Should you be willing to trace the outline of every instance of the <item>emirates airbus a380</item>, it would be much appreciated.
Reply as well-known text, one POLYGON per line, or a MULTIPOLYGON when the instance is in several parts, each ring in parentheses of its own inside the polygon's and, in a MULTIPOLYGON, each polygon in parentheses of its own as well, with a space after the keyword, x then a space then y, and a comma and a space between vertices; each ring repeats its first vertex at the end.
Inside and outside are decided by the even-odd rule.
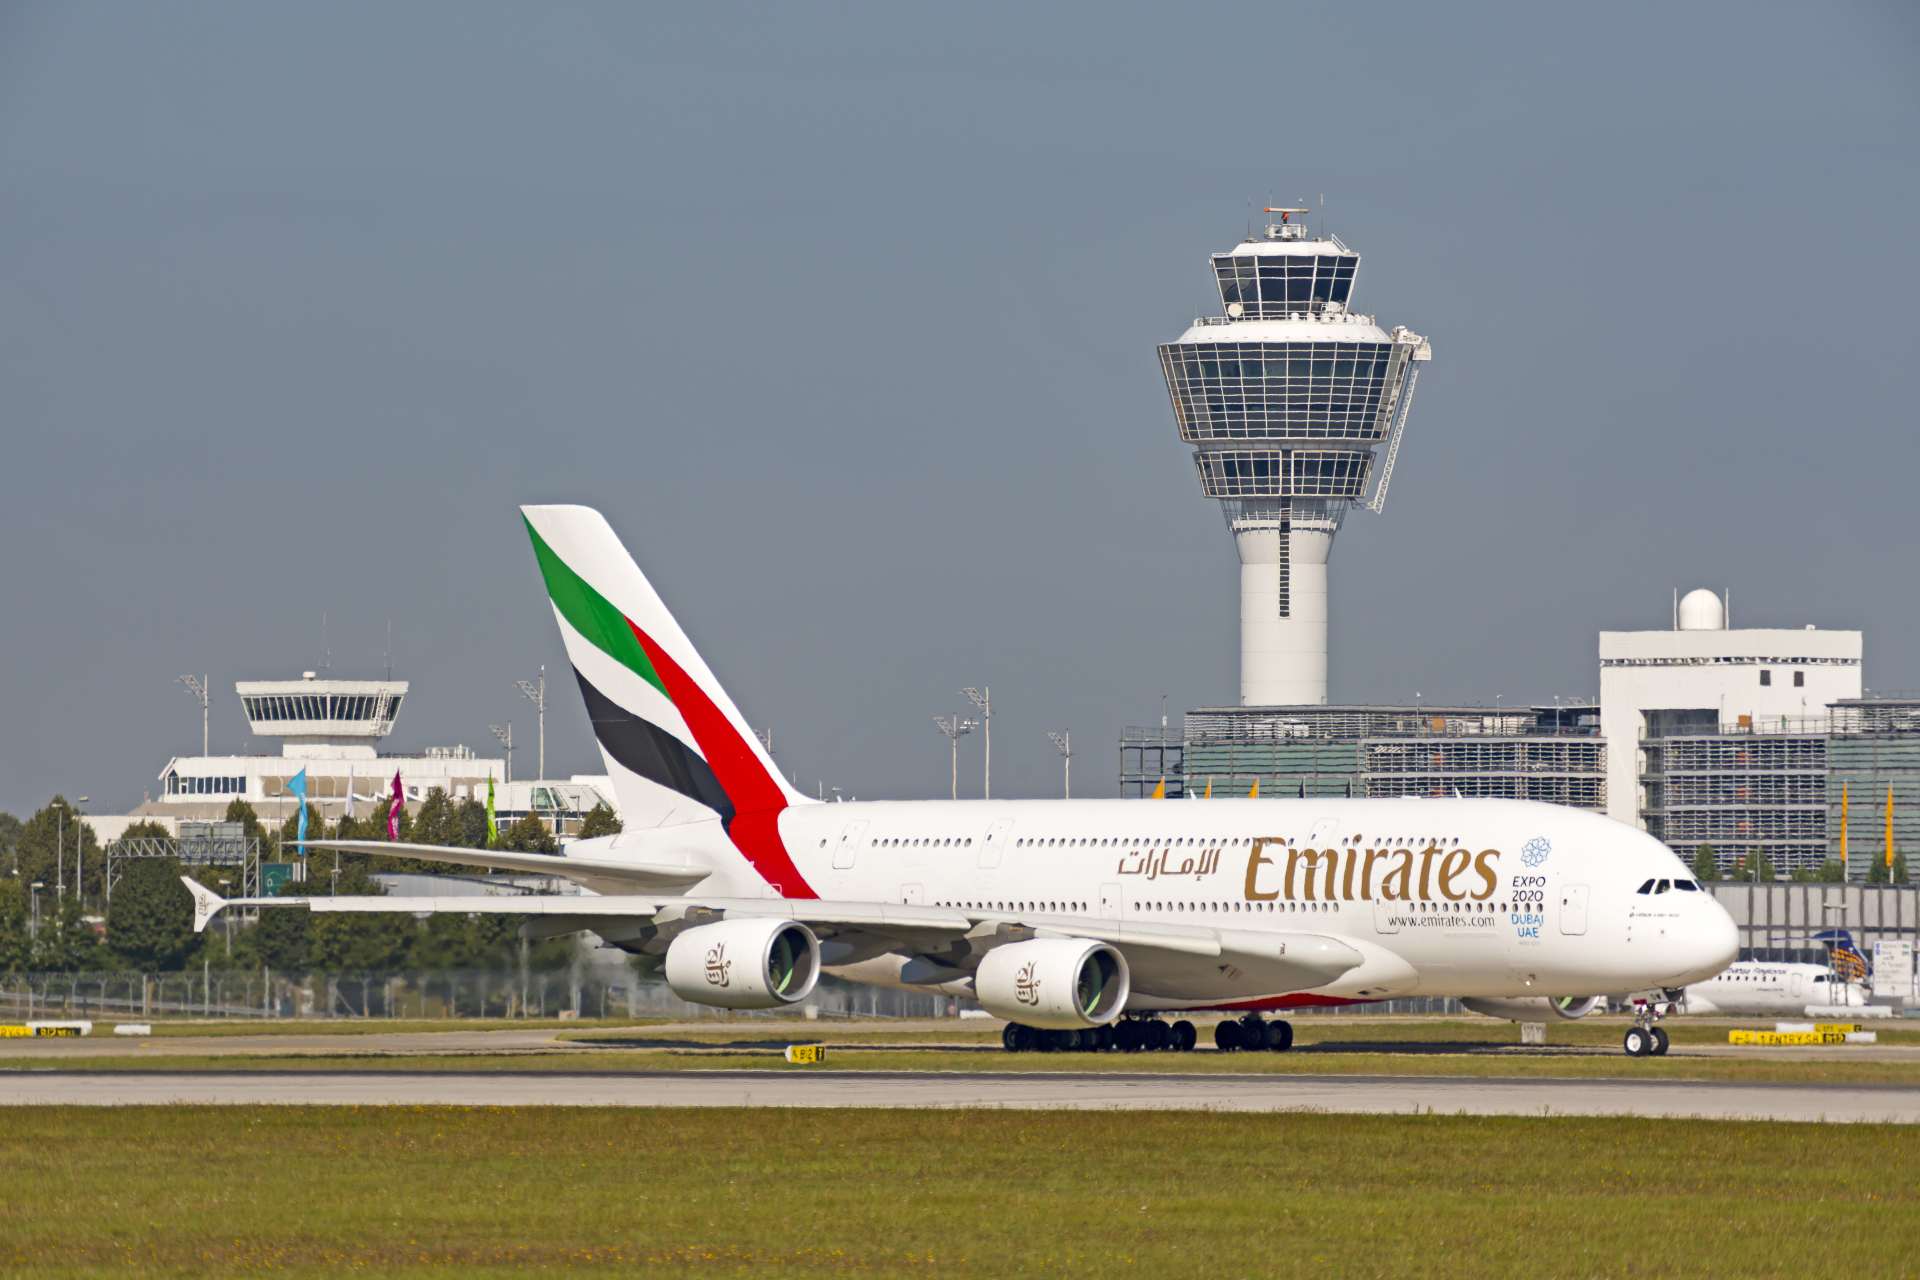
POLYGON ((543 937, 588 930, 625 951, 661 958, 668 983, 685 1000, 732 1009, 770 1009, 805 1001, 823 972, 859 982, 965 995, 1006 1021, 1007 1048, 1194 1048, 1195 1026, 1163 1014, 1236 1011, 1214 1031, 1220 1049, 1290 1047, 1291 1025, 1265 1013, 1417 995, 1456 995, 1480 1012, 1522 1020, 1584 1016, 1602 993, 1648 993, 1624 1044, 1631 1055, 1665 1052, 1666 1032, 1654 1024, 1678 989, 1717 974, 1736 958, 1735 925, 1706 892, 1635 893, 1651 877, 1693 884, 1675 854, 1650 836, 1596 815, 1530 802, 1464 799, 1015 800, 816 803, 792 789, 601 514, 576 506, 526 506, 522 514, 622 812, 622 834, 570 844, 562 857, 381 842, 312 841, 323 848, 567 877, 591 891, 583 896, 222 898, 190 880, 199 929, 227 905, 304 907, 312 911, 500 913, 529 916, 543 937))

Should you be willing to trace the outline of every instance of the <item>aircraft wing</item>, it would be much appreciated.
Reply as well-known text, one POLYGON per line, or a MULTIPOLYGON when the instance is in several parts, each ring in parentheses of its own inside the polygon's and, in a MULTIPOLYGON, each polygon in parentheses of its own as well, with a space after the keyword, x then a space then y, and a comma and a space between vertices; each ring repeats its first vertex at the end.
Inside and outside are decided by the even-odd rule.
MULTIPOLYGON (((825 900, 682 896, 672 894, 331 896, 225 899, 183 876, 194 897, 196 932, 226 907, 304 907, 317 913, 494 914, 549 917, 592 930, 596 922, 628 920, 687 927, 732 916, 788 918, 807 925, 821 935, 886 944, 873 949, 896 949, 945 959, 959 968, 998 945, 1034 937, 1088 938, 1112 944, 1150 986, 1211 986, 1229 969, 1259 975, 1261 988, 1304 990, 1330 983, 1364 961, 1360 951, 1338 939, 1310 933, 1276 933, 1062 915, 1014 913, 907 904, 825 900)), ((531 861, 557 861, 540 855, 516 855, 531 861)), ((331 842, 333 848, 355 842, 331 842)))
POLYGON ((383 841, 317 839, 304 842, 307 847, 391 857, 401 857, 467 867, 557 876, 605 893, 639 890, 672 891, 689 887, 708 877, 709 869, 688 864, 590 858, 383 841))

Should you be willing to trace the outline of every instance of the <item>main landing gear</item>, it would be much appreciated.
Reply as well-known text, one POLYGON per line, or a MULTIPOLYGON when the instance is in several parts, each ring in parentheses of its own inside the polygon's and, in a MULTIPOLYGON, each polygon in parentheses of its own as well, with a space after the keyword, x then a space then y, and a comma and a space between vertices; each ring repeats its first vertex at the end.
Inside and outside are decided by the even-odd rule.
POLYGON ((1215 1026, 1215 1042, 1218 1049, 1225 1052, 1243 1050, 1265 1050, 1279 1052, 1289 1050, 1293 1042, 1293 1030, 1290 1023, 1284 1020, 1265 1021, 1257 1012, 1250 1012, 1236 1021, 1223 1021, 1215 1026))
POLYGON ((1669 1035, 1658 1023, 1673 1007, 1672 1002, 1662 999, 1635 999, 1633 1003, 1634 1023, 1623 1035, 1623 1048, 1627 1056, 1666 1056, 1670 1043, 1669 1035))
POLYGON ((1182 1020, 1170 1024, 1152 1017, 1128 1017, 1107 1026, 1077 1030, 1060 1030, 1036 1028, 1011 1022, 1003 1029, 1003 1047, 1010 1052, 1192 1051, 1199 1037, 1192 1023, 1182 1020))

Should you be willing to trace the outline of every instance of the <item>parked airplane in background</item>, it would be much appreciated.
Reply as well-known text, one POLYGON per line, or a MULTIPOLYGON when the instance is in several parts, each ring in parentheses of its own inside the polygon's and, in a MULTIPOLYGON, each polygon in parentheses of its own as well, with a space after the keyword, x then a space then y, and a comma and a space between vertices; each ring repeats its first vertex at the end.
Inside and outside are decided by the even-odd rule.
MULTIPOLYGON (((1293 1030, 1264 1012, 1430 994, 1473 997, 1509 1016, 1579 1018, 1607 991, 1665 992, 1708 979, 1735 958, 1734 923, 1658 840, 1596 815, 1534 803, 1473 799, 1227 800, 1174 804, 1110 800, 815 803, 789 785, 600 513, 576 506, 531 506, 522 513, 622 811, 621 834, 571 843, 560 857, 382 842, 314 841, 315 847, 567 877, 593 892, 584 896, 271 898, 227 902, 191 880, 198 929, 225 906, 303 906, 315 912, 495 912, 529 917, 541 937, 586 930, 629 952, 661 958, 668 985, 686 1000, 728 1008, 774 1008, 806 1000, 823 970, 851 980, 972 996, 1007 1023, 1006 1048, 1193 1048, 1197 1029, 1159 1016, 1182 1011, 1238 1011, 1214 1032, 1219 1048, 1288 1048, 1293 1030), (1634 891, 1650 878, 1686 888, 1657 896, 1634 891)), ((1665 1052, 1655 1000, 1623 1040, 1630 1055, 1665 1052)))
POLYGON ((1869 964, 1846 930, 1829 930, 1814 935, 1814 940, 1828 945, 1829 965, 1751 961, 1737 962, 1715 978, 1688 986, 1681 1000, 1680 1012, 1705 1015, 1764 1016, 1776 1015, 1803 1016, 1847 1009, 1863 1009, 1869 1005, 1869 964))

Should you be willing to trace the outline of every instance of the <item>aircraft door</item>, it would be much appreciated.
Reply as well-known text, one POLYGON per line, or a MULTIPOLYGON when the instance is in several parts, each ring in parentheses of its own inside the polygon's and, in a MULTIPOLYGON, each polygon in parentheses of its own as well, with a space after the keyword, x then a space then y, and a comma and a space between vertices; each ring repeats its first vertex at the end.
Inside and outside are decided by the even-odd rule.
POLYGON ((1404 905, 1382 898, 1376 898, 1373 903, 1375 929, 1377 934, 1394 934, 1400 930, 1394 913, 1402 909, 1404 905))
POLYGON ((835 870, 850 869, 854 866, 857 850, 869 824, 864 820, 849 822, 843 829, 834 850, 832 865, 835 870))
POLYGON ((1121 890, 1119 884, 1102 884, 1100 888, 1100 914, 1103 918, 1118 919, 1121 914, 1121 890))
POLYGON ((1560 932, 1565 935, 1585 935, 1587 928, 1589 886, 1581 884, 1570 884, 1562 887, 1560 899, 1560 932))
POLYGON ((1009 833, 1013 824, 1011 820, 998 820, 989 825, 979 849, 977 865, 982 869, 996 868, 1000 865, 1003 851, 1009 840, 1009 833))
POLYGON ((1799 972, 1791 972, 1789 978, 1790 997, 1797 1000, 1806 998, 1806 976, 1799 972))

